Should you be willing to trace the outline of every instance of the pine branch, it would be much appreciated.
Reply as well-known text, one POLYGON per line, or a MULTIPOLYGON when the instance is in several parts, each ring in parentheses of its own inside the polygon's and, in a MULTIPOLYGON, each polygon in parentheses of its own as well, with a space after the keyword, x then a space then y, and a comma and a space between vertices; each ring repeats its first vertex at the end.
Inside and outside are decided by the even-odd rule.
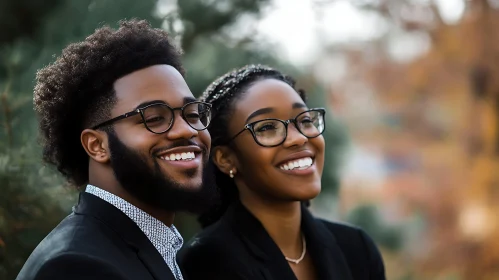
POLYGON ((2 113, 4 116, 4 123, 5 133, 7 137, 8 141, 7 142, 8 144, 7 149, 9 149, 12 147, 13 139, 11 121, 11 110, 9 106, 8 95, 8 93, 10 89, 10 80, 7 84, 5 89, 3 93, 1 94, 0 99, 2 111, 2 113))

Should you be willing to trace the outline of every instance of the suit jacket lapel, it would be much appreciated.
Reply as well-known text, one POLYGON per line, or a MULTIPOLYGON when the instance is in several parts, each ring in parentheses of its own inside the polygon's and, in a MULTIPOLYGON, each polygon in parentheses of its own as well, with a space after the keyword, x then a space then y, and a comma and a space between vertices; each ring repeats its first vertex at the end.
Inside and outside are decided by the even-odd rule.
POLYGON ((255 266, 254 274, 265 279, 271 280, 292 279, 296 279, 288 263, 279 248, 268 234, 261 223, 239 202, 234 202, 229 208, 224 216, 225 219, 239 236, 250 253, 256 258, 257 262, 248 266, 255 266))
MULTIPOLYGON (((249 251, 262 264, 256 267, 258 276, 268 279, 296 279, 296 278, 284 256, 278 247, 265 230, 262 224, 239 202, 230 206, 224 217, 239 236, 249 251)), ((302 228, 307 240, 307 248, 313 260, 317 273, 318 279, 330 279, 353 280, 348 265, 341 250, 336 243, 334 235, 318 220, 313 217, 305 206, 302 206, 302 228)))
POLYGON ((307 249, 308 249, 316 268, 318 279, 336 279, 349 280, 353 279, 349 267, 341 250, 337 244, 334 236, 324 225, 321 221, 314 218, 305 206, 302 206, 302 229, 307 239, 307 249))
POLYGON ((148 269, 155 279, 162 280, 176 280, 165 261, 147 237, 133 221, 121 211, 112 205, 92 194, 81 192, 79 198, 79 203, 72 209, 75 214, 92 216, 107 225, 123 238, 124 241, 137 253, 138 257, 148 269))
POLYGON ((162 280, 176 280, 172 272, 159 253, 151 244, 153 251, 149 248, 144 248, 137 253, 139 257, 143 263, 148 269, 151 273, 155 279, 162 280))

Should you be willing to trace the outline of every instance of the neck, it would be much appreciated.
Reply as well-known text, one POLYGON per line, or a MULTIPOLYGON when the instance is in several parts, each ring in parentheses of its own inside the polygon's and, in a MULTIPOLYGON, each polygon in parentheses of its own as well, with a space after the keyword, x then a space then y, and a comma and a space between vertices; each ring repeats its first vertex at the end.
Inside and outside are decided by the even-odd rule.
POLYGON ((89 177, 89 184, 98 187, 123 199, 138 208, 142 210, 163 223, 168 226, 170 226, 173 224, 175 216, 175 212, 167 211, 147 204, 139 200, 124 189, 115 177, 114 173, 102 174, 104 172, 98 172, 92 171, 92 168, 90 168, 89 177))
POLYGON ((299 257, 303 249, 301 230, 301 205, 299 201, 287 202, 265 201, 260 198, 256 199, 252 199, 246 196, 241 198, 242 203, 261 223, 269 235, 277 245, 286 257, 295 258, 299 257))

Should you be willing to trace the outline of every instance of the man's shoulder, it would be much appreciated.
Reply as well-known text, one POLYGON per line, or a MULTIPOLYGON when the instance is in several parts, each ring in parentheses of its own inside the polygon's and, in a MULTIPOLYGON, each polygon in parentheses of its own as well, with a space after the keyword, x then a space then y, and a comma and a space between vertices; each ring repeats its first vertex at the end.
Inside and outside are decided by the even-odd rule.
POLYGON ((85 215, 70 214, 45 237, 35 250, 36 251, 41 251, 45 253, 50 253, 55 254, 66 251, 71 251, 75 252, 82 251, 90 251, 93 249, 103 250, 101 246, 108 246, 114 243, 108 240, 113 240, 119 237, 112 229, 97 219, 93 217, 85 215))
POLYGON ((16 279, 19 280, 42 280, 49 279, 53 280, 72 279, 128 279, 127 275, 122 272, 116 264, 111 262, 110 260, 76 251, 64 251, 52 255, 37 263, 28 267, 24 266, 16 279))
POLYGON ((79 258, 91 260, 106 259, 114 259, 109 257, 120 249, 117 247, 124 244, 116 233, 96 219, 85 215, 80 215, 70 214, 45 237, 38 245, 29 257, 22 269, 19 275, 18 279, 32 279, 31 275, 36 275, 41 268, 51 264, 50 267, 58 264, 62 264, 65 260, 74 260, 79 258))

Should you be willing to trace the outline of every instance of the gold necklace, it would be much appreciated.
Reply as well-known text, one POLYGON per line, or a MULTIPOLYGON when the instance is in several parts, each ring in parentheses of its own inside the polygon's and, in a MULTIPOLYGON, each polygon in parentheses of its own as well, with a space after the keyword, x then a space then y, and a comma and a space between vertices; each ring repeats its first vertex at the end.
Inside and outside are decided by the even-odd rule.
POLYGON ((285 258, 288 262, 292 262, 293 263, 298 264, 303 260, 306 253, 306 241, 304 237, 302 235, 302 245, 303 247, 301 256, 297 259, 295 259, 289 258, 285 256, 285 258))

